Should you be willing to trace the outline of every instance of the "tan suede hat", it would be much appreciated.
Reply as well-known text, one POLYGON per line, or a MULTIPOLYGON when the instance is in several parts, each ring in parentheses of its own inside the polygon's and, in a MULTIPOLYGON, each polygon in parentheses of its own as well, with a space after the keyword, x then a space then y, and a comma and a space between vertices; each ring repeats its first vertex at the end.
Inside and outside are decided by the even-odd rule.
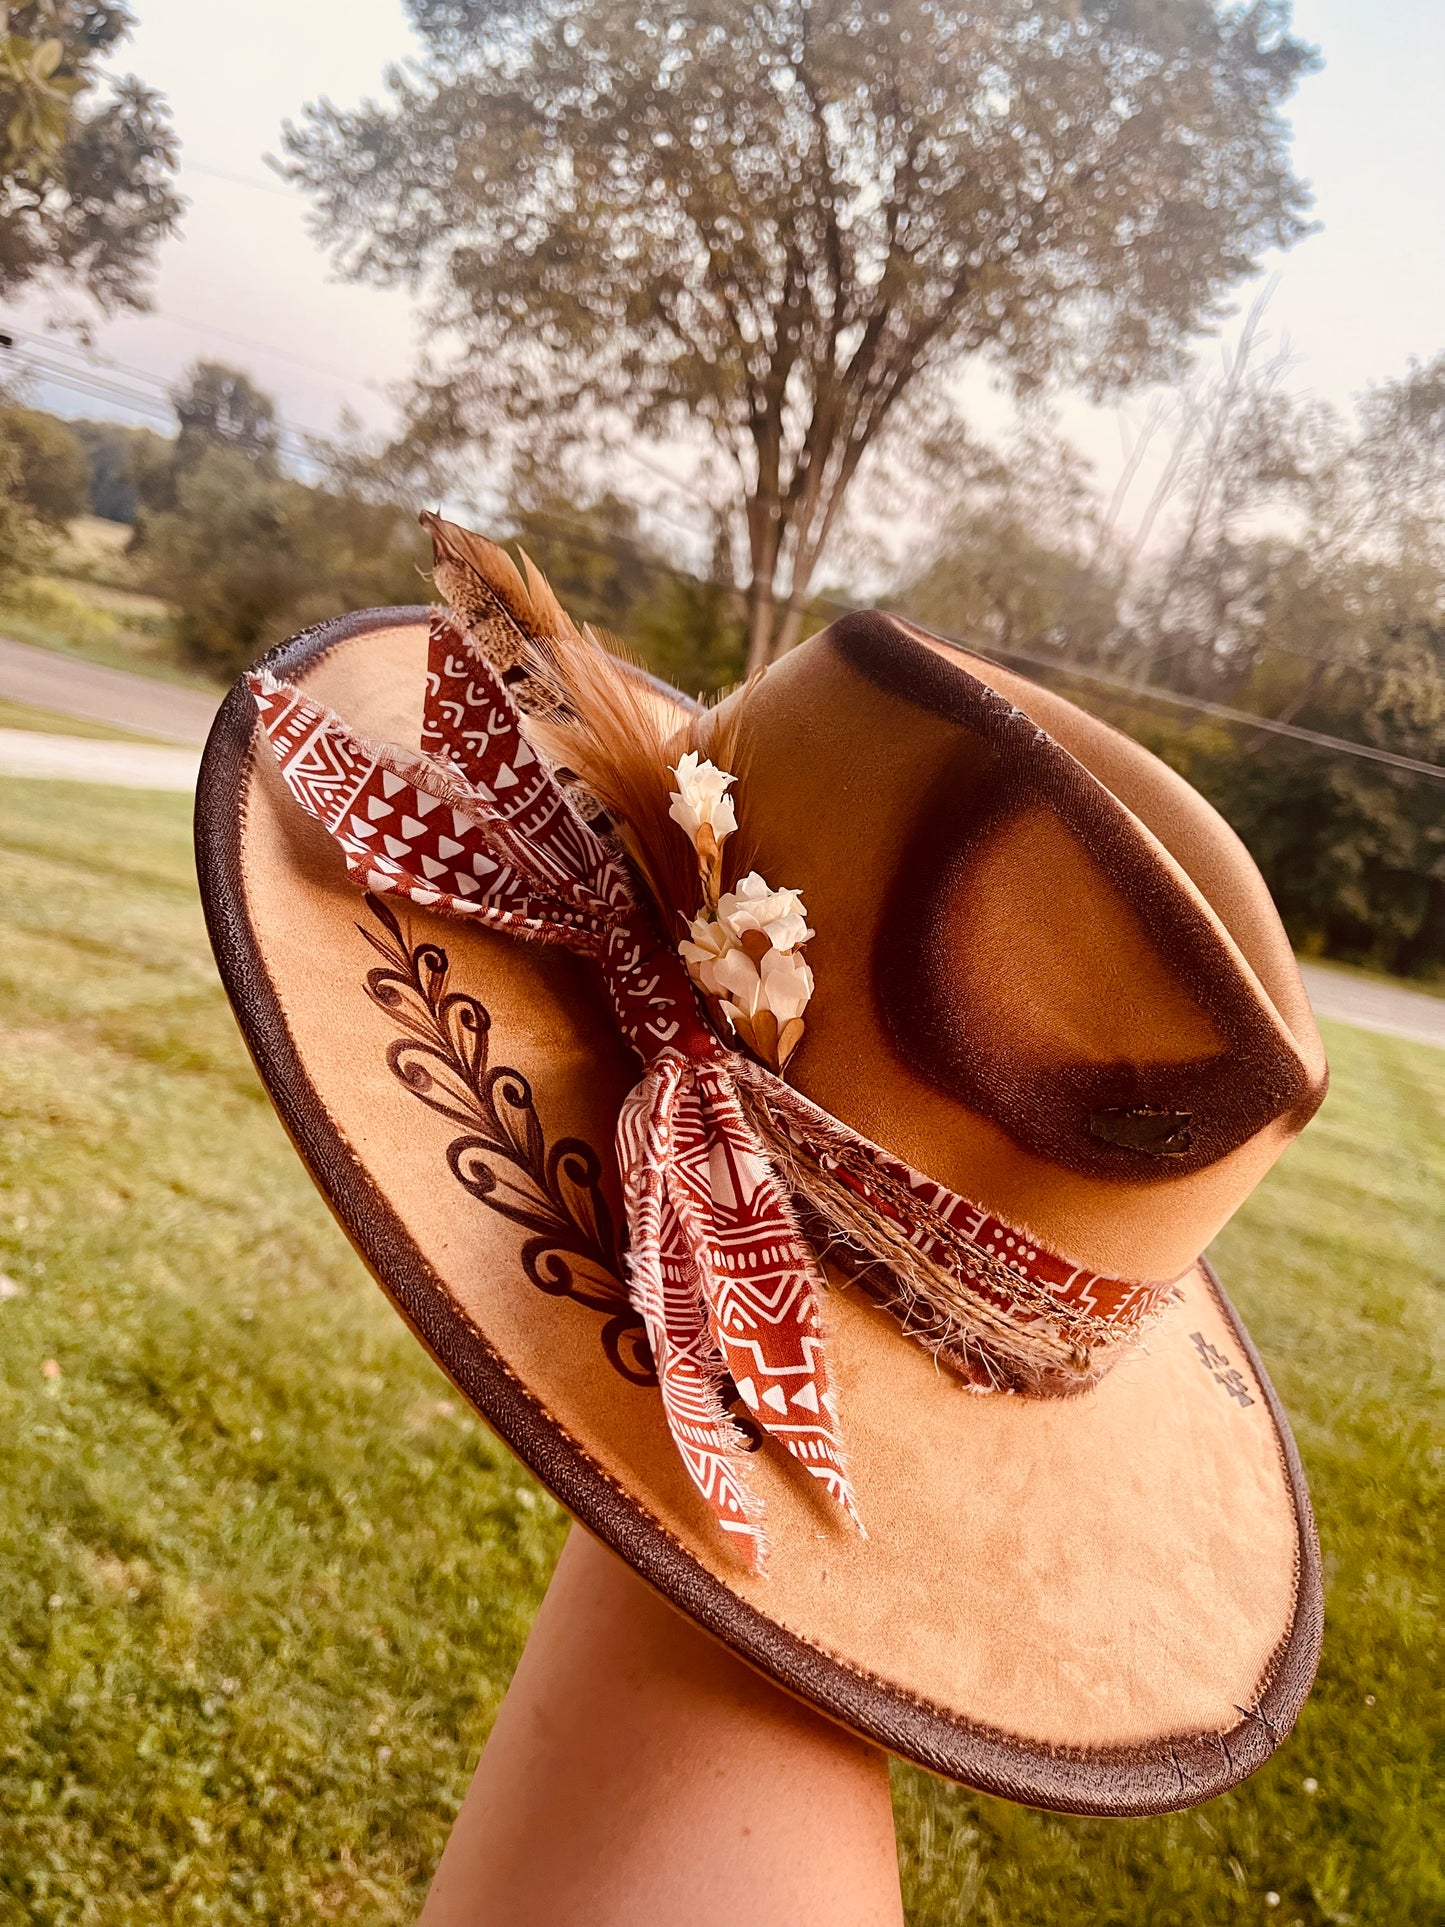
POLYGON ((438 570, 455 614, 381 609, 327 623, 284 644, 226 700, 205 755, 196 810, 201 889, 221 974, 264 1083, 318 1186, 380 1284, 454 1384, 570 1512, 696 1622, 785 1688, 881 1746, 985 1792, 1068 1811, 1124 1816, 1184 1807, 1237 1784, 1288 1734, 1313 1678, 1323 1629, 1318 1545, 1296 1449, 1260 1361, 1201 1252, 1321 1102, 1327 1067, 1288 943, 1254 864, 1216 812, 1153 756, 1052 693, 887 616, 847 616, 706 715, 634 678, 637 706, 609 724, 698 747, 646 797, 556 749, 596 693, 577 689, 579 650, 515 652, 512 631, 555 629, 561 611, 477 544, 481 584, 438 570), (801 1350, 779 1364, 759 1305, 781 1277, 801 1350), (760 1197, 774 1214, 736 1260, 760 1197))

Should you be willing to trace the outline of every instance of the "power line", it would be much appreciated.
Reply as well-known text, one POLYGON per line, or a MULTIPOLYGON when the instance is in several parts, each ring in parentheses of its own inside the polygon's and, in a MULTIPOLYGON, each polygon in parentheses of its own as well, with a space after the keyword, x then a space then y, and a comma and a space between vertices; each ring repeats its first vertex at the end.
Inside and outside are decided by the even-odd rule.
MULTIPOLYGON (((17 332, 14 337, 20 352, 31 357, 44 372, 84 374, 100 382, 110 382, 125 392, 116 381, 116 377, 139 383, 170 407, 172 398, 172 382, 151 372, 109 357, 103 357, 83 348, 46 337, 17 332), (46 355, 75 356, 84 366, 78 370, 64 360, 57 364, 43 359, 46 355)), ((319 433, 299 424, 285 424, 299 434, 319 433)))
MULTIPOLYGON (((1301 742, 1326 752, 1374 762, 1445 782, 1445 767, 1390 751, 1129 679, 1100 669, 1057 660, 1023 650, 984 647, 955 636, 942 635, 937 638, 952 647, 1007 667, 1011 662, 1099 684, 1115 693, 1184 709, 1228 723, 1301 742)), ((702 579, 652 556, 622 536, 602 542, 585 523, 560 511, 543 511, 550 520, 579 533, 571 539, 585 551, 610 557, 623 548, 641 568, 696 586, 708 586, 702 579)), ((810 608, 840 616, 857 612, 857 606, 816 595, 808 600, 810 608)))
MULTIPOLYGON (((1301 742, 1325 752, 1373 762, 1445 782, 1445 767, 1390 751, 1129 679, 1095 668, 1055 660, 1027 651, 983 647, 945 634, 938 639, 955 648, 1006 667, 1013 662, 1105 686, 1112 692, 1184 709, 1238 726, 1301 742)), ((701 579, 646 553, 621 536, 610 542, 599 541, 585 523, 558 512, 546 511, 550 519, 581 533, 574 546, 606 556, 621 548, 629 551, 634 562, 653 573, 666 575, 694 586, 706 586, 701 579)), ((820 596, 811 598, 808 606, 840 616, 857 612, 857 607, 820 596)))
MULTIPOLYGON (((108 383, 83 373, 28 360, 17 363, 22 372, 34 376, 45 384, 56 386, 87 399, 113 403, 120 402, 133 414, 143 418, 147 426, 156 425, 163 429, 174 428, 174 411, 158 399, 137 395, 116 384, 108 383)), ((280 450, 294 460, 307 461, 315 459, 308 445, 282 424, 278 424, 280 450)))
POLYGON ((158 317, 201 333, 231 341, 328 377, 341 383, 384 397, 385 389, 376 377, 364 377, 319 360, 216 324, 180 315, 174 311, 157 308, 150 311, 158 317))
POLYGON ((716 504, 706 491, 695 483, 675 475, 661 463, 630 446, 622 443, 615 451, 640 466, 659 476, 676 488, 702 502, 712 513, 716 514, 716 504))
POLYGON ((289 190, 279 182, 266 180, 217 167, 186 157, 183 161, 183 172, 191 172, 231 184, 243 186, 255 190, 294 199, 289 190))
POLYGON ((1366 760, 1445 782, 1445 767, 1359 742, 1335 736, 1136 681, 1103 670, 1053 660, 1028 651, 981 649, 954 637, 942 637, 949 645, 1006 665, 1015 662, 1099 684, 1113 691, 1133 698, 1187 709, 1231 724, 1301 742, 1329 752, 1366 760))
MULTIPOLYGON (((36 377, 92 399, 122 402, 154 421, 172 422, 174 414, 170 383, 148 371, 47 337, 16 335, 4 345, 15 347, 14 365, 36 377), (47 353, 74 354, 88 364, 81 369, 41 358, 47 353), (143 384, 155 394, 130 390, 117 376, 143 384)), ((165 318, 284 358, 373 393, 381 392, 377 383, 336 371, 324 364, 239 333, 157 309, 165 318)), ((307 438, 328 439, 322 432, 276 417, 284 451, 302 461, 315 459, 307 438)), ((712 506, 703 492, 636 451, 623 447, 617 451, 712 506)), ((693 541, 705 540, 705 532, 650 504, 646 513, 693 541)))
POLYGON ((23 374, 38 376, 48 383, 68 389, 90 399, 107 400, 124 400, 134 413, 147 415, 152 420, 170 420, 172 412, 157 400, 147 397, 135 396, 113 384, 98 382, 82 373, 50 369, 44 364, 22 357, 13 364, 23 374))
MULTIPOLYGON (((38 347, 31 344, 38 338, 16 334, 12 365, 43 382, 57 385, 92 399, 124 404, 132 412, 169 426, 176 419, 169 384, 146 371, 109 361, 41 339, 38 347), (59 351, 77 353, 83 365, 45 358, 59 351), (144 384, 139 390, 128 383, 144 384)), ((313 459, 308 437, 325 438, 318 433, 278 416, 276 425, 285 452, 302 461, 313 459)))

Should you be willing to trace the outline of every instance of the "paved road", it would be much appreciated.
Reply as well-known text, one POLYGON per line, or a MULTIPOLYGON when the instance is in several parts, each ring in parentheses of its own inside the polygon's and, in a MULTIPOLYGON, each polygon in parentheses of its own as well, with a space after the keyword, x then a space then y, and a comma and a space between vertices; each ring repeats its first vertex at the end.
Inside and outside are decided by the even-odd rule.
POLYGON ((1392 983, 1377 981, 1320 965, 1302 964, 1301 969, 1315 1014, 1412 1041, 1445 1048, 1445 1000, 1392 983))
POLYGON ((138 674, 94 664, 75 657, 0 637, 0 698, 51 712, 196 747, 203 746, 221 696, 138 674))
POLYGON ((0 776, 81 781, 135 788, 194 792, 200 759, 196 749, 119 740, 73 737, 0 727, 0 776))

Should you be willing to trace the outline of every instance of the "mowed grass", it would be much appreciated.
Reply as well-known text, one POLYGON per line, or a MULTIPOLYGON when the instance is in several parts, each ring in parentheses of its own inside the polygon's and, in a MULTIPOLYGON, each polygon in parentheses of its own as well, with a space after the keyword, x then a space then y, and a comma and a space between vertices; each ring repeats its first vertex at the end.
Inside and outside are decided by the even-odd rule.
MULTIPOLYGON (((0 1922, 80 1923, 403 1922, 414 1914, 564 1535, 559 1511, 459 1403, 367 1279, 312 1189, 257 1086, 215 980, 192 882, 187 799, 49 784, 0 782, 0 1272, 0 1438, 0 1922)), ((1190 1814, 1149 1822, 1090 1822, 1029 1813, 898 1769, 895 1784, 910 1922, 1073 1923, 1426 1923, 1445 1911, 1429 1746, 1439 1729, 1430 1376, 1445 1248, 1445 1054, 1332 1027, 1335 1089, 1321 1119, 1220 1242, 1217 1257, 1295 1416, 1319 1511, 1329 1586, 1329 1630, 1320 1682, 1295 1736, 1247 1787, 1190 1814)))

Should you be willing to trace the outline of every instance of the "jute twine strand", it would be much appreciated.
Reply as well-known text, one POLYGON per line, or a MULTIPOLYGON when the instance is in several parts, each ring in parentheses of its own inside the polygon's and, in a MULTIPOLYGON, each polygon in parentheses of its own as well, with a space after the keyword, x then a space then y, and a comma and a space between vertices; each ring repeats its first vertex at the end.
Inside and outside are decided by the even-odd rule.
POLYGON ((984 1249, 934 1211, 918 1193, 859 1154, 848 1133, 766 1073, 749 1066, 740 1079, 740 1094, 785 1183, 812 1217, 840 1235, 855 1266, 859 1254, 887 1271, 883 1290, 871 1275, 860 1280, 874 1295, 886 1298, 911 1335, 957 1368, 979 1389, 1057 1393, 1083 1390, 1100 1379, 1162 1314, 1163 1303, 1127 1326, 1058 1302, 1047 1289, 984 1249), (888 1209, 876 1209, 829 1168, 827 1160, 845 1169, 888 1209), (948 1264, 939 1264, 913 1242, 909 1231, 919 1231, 950 1254, 948 1264))

